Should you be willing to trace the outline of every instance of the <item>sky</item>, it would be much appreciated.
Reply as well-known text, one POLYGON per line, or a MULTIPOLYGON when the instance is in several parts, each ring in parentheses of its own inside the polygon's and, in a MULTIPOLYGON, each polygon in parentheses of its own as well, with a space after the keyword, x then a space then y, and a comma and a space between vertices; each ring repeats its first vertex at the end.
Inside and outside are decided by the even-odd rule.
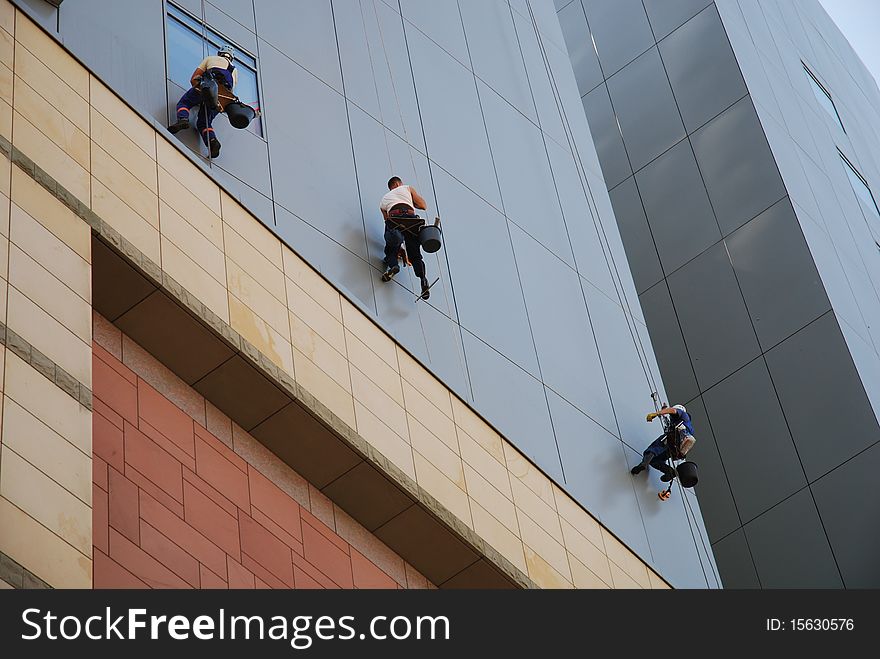
POLYGON ((880 0, 820 0, 822 5, 841 30, 874 77, 880 84, 880 0))

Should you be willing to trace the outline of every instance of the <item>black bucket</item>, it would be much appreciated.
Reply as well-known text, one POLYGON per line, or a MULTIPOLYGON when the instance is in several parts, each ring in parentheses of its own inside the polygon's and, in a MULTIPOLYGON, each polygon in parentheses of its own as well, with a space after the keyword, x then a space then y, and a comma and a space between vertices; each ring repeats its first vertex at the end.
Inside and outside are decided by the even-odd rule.
POLYGON ((234 101, 227 104, 225 111, 228 117, 230 123, 234 128, 241 129, 247 128, 250 123, 254 118, 256 113, 253 108, 238 101, 234 101))
POLYGON ((436 252, 442 247, 441 236, 441 231, 438 225, 424 225, 419 232, 419 240, 421 245, 425 252, 432 253, 436 252))
POLYGON ((686 461, 679 464, 676 469, 679 481, 682 487, 687 488, 692 488, 698 483, 697 464, 690 461, 686 461))

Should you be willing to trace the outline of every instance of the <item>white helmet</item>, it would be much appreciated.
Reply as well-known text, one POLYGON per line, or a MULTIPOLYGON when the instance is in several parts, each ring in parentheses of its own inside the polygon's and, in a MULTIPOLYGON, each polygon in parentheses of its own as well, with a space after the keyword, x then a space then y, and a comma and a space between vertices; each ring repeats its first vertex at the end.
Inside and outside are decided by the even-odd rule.
POLYGON ((233 47, 228 44, 224 44, 219 48, 217 52, 218 56, 228 55, 230 60, 235 59, 235 52, 233 47))
POLYGON ((686 408, 682 405, 680 404, 676 404, 678 405, 674 405, 673 408, 678 410, 681 412, 685 413, 687 412, 686 408))

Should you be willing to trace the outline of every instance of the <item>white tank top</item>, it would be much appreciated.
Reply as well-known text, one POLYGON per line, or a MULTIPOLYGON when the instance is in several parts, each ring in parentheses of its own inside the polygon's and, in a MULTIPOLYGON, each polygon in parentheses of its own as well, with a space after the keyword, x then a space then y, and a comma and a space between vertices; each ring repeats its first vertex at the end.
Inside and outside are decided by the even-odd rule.
POLYGON ((387 211, 397 204, 405 204, 414 209, 414 205, 410 186, 406 185, 401 185, 387 192, 382 198, 380 204, 380 210, 387 211))

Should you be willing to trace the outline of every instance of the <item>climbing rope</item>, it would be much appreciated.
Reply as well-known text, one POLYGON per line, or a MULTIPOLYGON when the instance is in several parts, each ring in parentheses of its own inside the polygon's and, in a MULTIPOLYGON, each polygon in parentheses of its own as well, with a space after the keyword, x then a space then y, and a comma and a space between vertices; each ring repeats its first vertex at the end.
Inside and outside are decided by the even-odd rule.
POLYGON ((593 223, 602 244, 603 252, 619 304, 626 311, 624 315, 631 338, 633 342, 647 383, 652 392, 658 391, 653 375, 650 371, 650 363, 640 337, 630 303, 627 297, 620 271, 614 258, 606 231, 600 219, 591 188, 571 126, 537 22, 530 0, 525 1, 547 75, 549 79, 558 115, 562 123, 567 142, 579 179, 581 186, 590 209, 593 223))
MULTIPOLYGON (((650 363, 638 329, 626 291, 603 224, 599 218, 598 210, 579 150, 550 62, 530 0, 526 0, 526 5, 554 98, 554 102, 562 124, 569 150, 572 156, 582 189, 592 216, 593 223, 602 244, 603 252, 620 306, 626 310, 624 314, 646 381, 651 390, 655 411, 659 411, 658 389, 650 368, 650 363)), ((686 494, 683 490, 682 497, 684 503, 686 519, 699 560, 705 583, 709 587, 709 580, 691 520, 692 516, 696 525, 696 518, 686 494)), ((700 540, 707 558, 712 566, 702 533, 700 533, 700 540)), ((668 421, 663 418, 664 432, 668 432, 668 421)), ((720 583, 717 573, 713 573, 716 583, 720 583)), ((673 480, 666 492, 671 491, 673 480)), ((673 468, 670 452, 670 466, 673 468)))
MULTIPOLYGON (((380 122, 385 143, 389 171, 393 170, 393 166, 387 132, 384 127, 385 123, 380 96, 373 57, 372 50, 369 43, 369 39, 365 39, 367 47, 368 58, 370 63, 370 67, 373 80, 380 122)), ((359 0, 358 4, 365 29, 366 31, 366 17, 363 6, 363 2, 359 0)))

